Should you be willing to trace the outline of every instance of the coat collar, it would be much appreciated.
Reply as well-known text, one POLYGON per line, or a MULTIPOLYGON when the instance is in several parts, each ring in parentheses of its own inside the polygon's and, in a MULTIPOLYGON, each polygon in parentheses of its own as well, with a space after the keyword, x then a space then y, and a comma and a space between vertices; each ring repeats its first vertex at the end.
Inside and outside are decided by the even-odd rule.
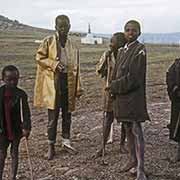
POLYGON ((136 40, 130 43, 126 43, 124 47, 124 51, 126 52, 136 44, 138 43, 138 40, 136 40))

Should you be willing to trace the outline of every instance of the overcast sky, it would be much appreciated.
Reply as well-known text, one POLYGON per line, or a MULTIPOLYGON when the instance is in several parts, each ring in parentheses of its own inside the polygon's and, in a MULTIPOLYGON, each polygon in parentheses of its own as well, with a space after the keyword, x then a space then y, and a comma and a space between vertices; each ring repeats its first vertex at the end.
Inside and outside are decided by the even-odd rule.
POLYGON ((0 14, 5 16, 11 19, 16 19, 22 23, 34 26, 52 29, 54 28, 54 20, 57 15, 61 14, 65 14, 69 16, 71 21, 71 31, 87 31, 88 23, 91 23, 91 28, 94 33, 106 33, 110 34, 117 31, 122 31, 124 25, 127 20, 134 19, 139 20, 141 23, 143 32, 161 33, 172 32, 180 32, 180 0, 0 0, 0 14))

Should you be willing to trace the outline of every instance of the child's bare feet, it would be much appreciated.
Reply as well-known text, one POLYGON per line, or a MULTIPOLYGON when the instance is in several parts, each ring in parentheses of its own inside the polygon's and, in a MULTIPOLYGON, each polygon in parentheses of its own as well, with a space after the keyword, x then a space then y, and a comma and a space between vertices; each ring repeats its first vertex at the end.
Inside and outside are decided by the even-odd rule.
POLYGON ((137 166, 137 162, 135 161, 130 161, 119 171, 122 172, 126 172, 137 166))

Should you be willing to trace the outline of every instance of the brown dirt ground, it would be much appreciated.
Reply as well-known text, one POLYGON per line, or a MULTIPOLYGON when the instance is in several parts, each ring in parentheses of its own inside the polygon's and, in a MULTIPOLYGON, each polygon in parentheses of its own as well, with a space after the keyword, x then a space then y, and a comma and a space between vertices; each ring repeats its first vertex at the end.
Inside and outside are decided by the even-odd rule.
MULTIPOLYGON (((28 42, 25 40, 18 41, 10 39, 0 41, 0 62, 1 68, 10 63, 16 64, 21 69, 21 78, 20 85, 26 90, 29 95, 29 100, 32 112, 32 121, 33 127, 31 136, 29 140, 29 146, 32 163, 34 171, 34 179, 37 180, 110 180, 133 180, 129 173, 119 173, 122 166, 127 160, 126 155, 119 154, 119 144, 120 130, 119 126, 115 123, 114 139, 114 143, 107 146, 107 154, 105 157, 109 164, 106 166, 101 165, 101 158, 94 160, 91 156, 101 147, 102 115, 102 110, 101 86, 102 82, 95 74, 95 64, 104 50, 106 46, 93 46, 81 47, 82 76, 85 93, 77 104, 77 110, 73 113, 72 134, 72 142, 74 146, 78 151, 78 155, 73 155, 63 152, 60 147, 61 141, 61 119, 59 122, 56 149, 57 153, 55 159, 51 161, 47 161, 45 157, 48 145, 46 136, 47 114, 46 110, 40 110, 36 109, 32 106, 34 81, 35 75, 35 65, 34 56, 37 45, 32 42, 28 42)), ((145 168, 150 180, 176 180, 180 179, 180 163, 174 163, 171 161, 175 158, 177 147, 175 143, 168 140, 168 132, 165 126, 168 124, 170 113, 170 103, 166 93, 165 78, 165 73, 168 67, 179 53, 178 47, 165 47, 149 45, 147 51, 151 54, 149 57, 147 81, 147 92, 148 110, 151 117, 151 122, 144 123, 144 131, 146 144, 145 155, 145 168), (173 50, 176 54, 169 55, 173 50), (165 51, 167 56, 164 55, 165 51)), ((20 159, 18 175, 18 180, 26 180, 30 179, 30 174, 24 141, 22 140, 20 148, 20 159)), ((8 179, 11 159, 8 154, 4 176, 4 180, 8 179)))

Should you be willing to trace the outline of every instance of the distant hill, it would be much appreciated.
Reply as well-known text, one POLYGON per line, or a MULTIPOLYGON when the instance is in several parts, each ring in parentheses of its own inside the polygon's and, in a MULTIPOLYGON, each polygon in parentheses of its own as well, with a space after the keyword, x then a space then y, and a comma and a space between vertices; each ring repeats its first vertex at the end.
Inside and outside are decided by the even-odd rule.
POLYGON ((1 15, 0 16, 0 30, 3 31, 1 30, 18 31, 30 31, 45 32, 52 32, 52 30, 44 29, 42 28, 38 28, 27 25, 21 23, 17 20, 12 20, 8 18, 1 15))
MULTIPOLYGON (((176 32, 178 33, 142 33, 142 34, 139 38, 140 41, 144 43, 161 44, 179 44, 180 46, 180 32, 176 32)), ((107 34, 93 34, 98 37, 110 38, 113 35, 107 34)))
MULTIPOLYGON (((146 43, 165 44, 180 44, 180 32, 176 32, 178 33, 143 33, 139 39, 142 42, 146 43)), ((36 32, 51 33, 54 31, 47 29, 39 28, 27 25, 21 23, 17 20, 12 20, 8 18, 1 15, 0 16, 0 31, 8 30, 11 31, 18 31, 29 32, 31 31, 36 32)), ((70 32, 71 35, 75 35, 76 36, 81 37, 86 35, 86 33, 78 32, 70 32)), ((100 37, 106 38, 110 38, 112 36, 109 34, 94 34, 95 36, 100 37)))
MULTIPOLYGON (((31 31, 35 32, 52 33, 54 30, 45 29, 31 26, 20 23, 18 20, 12 20, 4 16, 0 15, 0 31, 5 31, 3 30, 12 31, 20 31, 27 32, 31 31)), ((79 36, 83 36, 87 33, 71 32, 70 31, 70 35, 79 36)))
POLYGON ((148 43, 163 44, 179 44, 180 46, 180 32, 176 32, 178 33, 146 33, 142 34, 141 38, 140 36, 140 41, 145 42, 143 43, 148 43))

